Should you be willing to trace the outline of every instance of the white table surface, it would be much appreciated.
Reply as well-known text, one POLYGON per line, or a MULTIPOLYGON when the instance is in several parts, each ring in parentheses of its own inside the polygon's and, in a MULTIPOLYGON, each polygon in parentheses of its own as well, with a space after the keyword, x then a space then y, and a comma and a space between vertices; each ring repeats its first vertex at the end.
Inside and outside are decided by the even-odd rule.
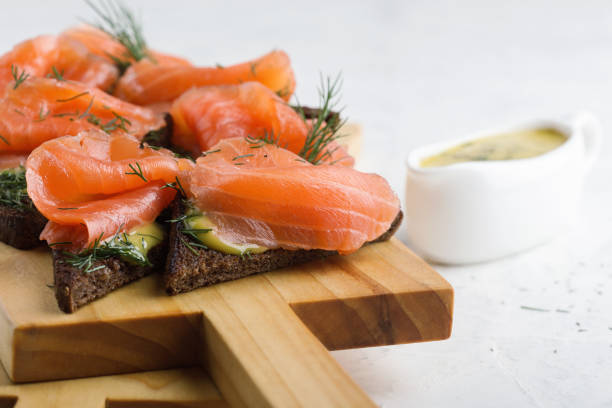
MULTIPOLYGON (((319 73, 343 72, 346 114, 365 128, 364 147, 359 168, 385 175, 399 194, 403 196, 404 156, 413 147, 525 118, 555 116, 581 109, 589 109, 600 117, 606 129, 612 129, 612 5, 606 1, 457 2, 399 1, 378 2, 278 1, 142 1, 127 2, 141 10, 150 44, 157 49, 191 57, 194 62, 206 64, 239 62, 278 47, 289 52, 298 78, 297 92, 302 103, 314 103, 319 73)), ((440 342, 334 352, 339 362, 379 405, 387 407, 421 406, 434 407, 612 407, 612 148, 608 142, 586 184, 580 225, 550 243, 525 254, 490 263, 463 267, 434 266, 456 289, 455 319, 452 339, 440 342), (549 312, 531 311, 520 307, 546 308, 549 312)), ((0 20, 0 50, 8 50, 15 42, 43 32, 54 33, 77 21, 77 16, 92 16, 81 1, 34 1, 4 2, 0 20)), ((408 241, 403 230, 399 238, 408 241)))

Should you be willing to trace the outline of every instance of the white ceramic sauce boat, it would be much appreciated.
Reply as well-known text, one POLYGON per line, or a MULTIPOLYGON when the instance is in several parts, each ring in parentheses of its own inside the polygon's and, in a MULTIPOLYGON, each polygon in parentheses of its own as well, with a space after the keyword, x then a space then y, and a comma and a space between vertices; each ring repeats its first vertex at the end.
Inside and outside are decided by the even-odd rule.
POLYGON ((460 264, 488 261, 525 250, 546 242, 576 220, 583 179, 598 155, 601 147, 602 133, 600 123, 592 114, 584 112, 557 120, 535 120, 516 126, 479 132, 458 140, 422 147, 411 152, 407 159, 407 172, 405 214, 408 239, 412 247, 428 259, 439 263, 460 264), (535 128, 554 128, 569 137, 560 147, 534 158, 499 161, 470 161, 439 167, 420 167, 421 160, 467 141, 504 132, 535 128))

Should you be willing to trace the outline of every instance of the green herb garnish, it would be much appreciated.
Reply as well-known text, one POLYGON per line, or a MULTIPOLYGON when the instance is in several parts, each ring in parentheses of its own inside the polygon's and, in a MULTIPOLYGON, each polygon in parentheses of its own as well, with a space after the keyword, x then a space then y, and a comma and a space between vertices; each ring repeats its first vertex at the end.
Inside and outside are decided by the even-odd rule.
POLYGON ((289 95, 290 93, 290 86, 291 85, 287 84, 282 88, 280 89, 275 92, 280 98, 283 98, 289 95))
POLYGON ((141 167, 139 163, 137 162, 136 161, 135 165, 131 164, 129 164, 129 166, 132 171, 133 172, 127 172, 124 174, 129 175, 135 175, 142 179, 144 182, 148 182, 148 181, 144 175, 141 167))
MULTIPOLYGON (((200 216, 202 214, 196 210, 195 207, 191 201, 184 199, 181 201, 187 209, 184 214, 174 219, 167 220, 168 223, 179 223, 178 229, 180 233, 179 238, 184 245, 195 255, 199 254, 195 248, 207 249, 208 247, 202 243, 197 234, 200 233, 207 233, 212 231, 212 229, 195 229, 190 227, 188 223, 189 219, 200 216), (183 235, 187 236, 190 239, 185 239, 183 235)), ((177 178, 177 181, 180 187, 180 182, 177 178)))
POLYGON ((232 161, 235 161, 239 159, 244 158, 252 157, 255 155, 253 154, 246 154, 242 155, 236 156, 232 158, 232 161))
POLYGON ((89 91, 87 91, 77 94, 65 99, 57 99, 56 101, 61 103, 66 102, 68 102, 77 99, 81 97, 89 94, 89 91))
POLYGON ((120 233, 121 226, 116 234, 108 240, 102 242, 103 237, 103 233, 87 248, 78 253, 63 251, 65 258, 62 262, 77 268, 83 271, 83 273, 90 273, 104 268, 105 264, 97 264, 101 261, 105 259, 117 257, 127 262, 141 266, 150 266, 151 264, 147 257, 140 252, 136 246, 129 241, 126 233, 120 233))
POLYGON ((48 243, 48 246, 51 247, 63 245, 72 245, 72 242, 68 241, 62 241, 64 242, 60 242, 48 243))
POLYGON ((266 129, 263 137, 257 138, 259 137, 254 137, 250 135, 246 136, 245 139, 251 146, 250 147, 251 149, 260 148, 267 144, 277 146, 279 145, 279 137, 275 136, 273 131, 268 132, 266 129))
POLYGON ((211 154, 217 153, 221 151, 221 149, 217 149, 215 150, 207 151, 202 153, 202 156, 205 157, 211 154))
POLYGON ((130 61, 126 59, 125 60, 118 57, 107 52, 106 53, 106 54, 113 62, 118 69, 119 71, 119 75, 122 76, 125 72, 131 65, 130 61))
POLYGON ((0 172, 0 204, 9 207, 20 210, 27 211, 31 210, 34 208, 32 203, 27 194, 27 189, 25 173, 25 168, 21 165, 19 168, 13 169, 8 169, 0 172))
MULTIPOLYGON (((329 144, 340 137, 337 132, 346 121, 339 118, 337 107, 340 89, 342 84, 341 75, 337 75, 335 79, 321 77, 321 85, 319 91, 320 106, 316 117, 312 123, 303 148, 298 154, 307 161, 315 165, 321 164, 330 158, 334 150, 328 150, 329 144)), ((298 105, 297 110, 302 117, 305 122, 306 120, 303 110, 298 105)))
MULTIPOLYGON (((141 22, 135 16, 133 12, 120 1, 106 0, 101 0, 97 6, 92 0, 86 0, 86 2, 97 15, 100 21, 96 23, 89 24, 103 31, 124 46, 128 53, 127 57, 132 57, 135 61, 139 61, 145 58, 153 59, 148 50, 147 45, 142 30, 141 22)), ((130 61, 123 61, 116 57, 124 66, 130 61)))
POLYGON ((15 81, 15 84, 13 88, 15 90, 26 80, 28 79, 30 75, 24 70, 22 70, 20 74, 19 72, 19 68, 15 65, 11 65, 11 73, 15 81))
POLYGON ((95 98, 93 95, 86 109, 78 118, 81 119, 89 116, 91 108, 92 108, 95 98))
POLYGON ((64 77, 63 76, 63 70, 61 73, 59 72, 58 71, 54 65, 52 67, 52 74, 51 74, 56 80, 61 81, 65 81, 64 77))
POLYGON ((45 120, 50 113, 50 111, 46 111, 46 113, 43 109, 42 105, 39 111, 38 118, 33 121, 36 122, 41 122, 45 120))
MULTIPOLYGON (((177 176, 176 178, 175 176, 175 182, 167 183, 163 186, 162 185, 161 189, 170 188, 175 189, 183 198, 187 197, 186 193, 180 181, 177 176)), ((171 220, 167 222, 171 222, 173 220, 171 220)))

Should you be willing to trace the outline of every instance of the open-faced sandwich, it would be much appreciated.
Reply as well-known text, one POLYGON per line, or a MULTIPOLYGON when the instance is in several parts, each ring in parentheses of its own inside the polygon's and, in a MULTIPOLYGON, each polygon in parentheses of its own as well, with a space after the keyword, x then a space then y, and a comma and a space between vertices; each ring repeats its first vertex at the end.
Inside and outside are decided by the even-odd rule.
POLYGON ((94 8, 106 25, 76 27, 56 36, 42 36, 22 43, 0 58, 0 240, 23 250, 44 241, 52 249, 56 297, 61 310, 69 312, 151 272, 161 271, 167 292, 172 295, 213 284, 333 255, 347 255, 372 242, 388 239, 402 222, 399 200, 383 177, 354 170, 354 160, 337 140, 344 121, 335 109, 340 80, 322 81, 320 107, 309 108, 288 104, 296 85, 288 55, 276 50, 259 58, 231 66, 197 67, 184 59, 149 50, 133 17, 125 7, 108 3, 106 9, 94 8))

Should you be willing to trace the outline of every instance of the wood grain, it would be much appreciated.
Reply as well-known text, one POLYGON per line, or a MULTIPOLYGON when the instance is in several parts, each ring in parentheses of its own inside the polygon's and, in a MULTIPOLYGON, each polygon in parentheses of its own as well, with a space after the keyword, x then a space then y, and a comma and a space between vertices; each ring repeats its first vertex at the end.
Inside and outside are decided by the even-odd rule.
POLYGON ((0 408, 33 408, 50 407, 73 408, 121 408, 125 407, 138 408, 225 408, 229 406, 206 373, 200 368, 180 369, 82 379, 15 385, 10 382, 4 372, 0 367, 0 408))
POLYGON ((203 362, 223 393, 234 406, 262 406, 289 407, 293 406, 338 407, 374 406, 367 396, 344 372, 324 347, 299 320, 277 290, 262 275, 217 286, 212 294, 202 304, 202 309, 206 311, 204 325, 204 349, 203 362))

